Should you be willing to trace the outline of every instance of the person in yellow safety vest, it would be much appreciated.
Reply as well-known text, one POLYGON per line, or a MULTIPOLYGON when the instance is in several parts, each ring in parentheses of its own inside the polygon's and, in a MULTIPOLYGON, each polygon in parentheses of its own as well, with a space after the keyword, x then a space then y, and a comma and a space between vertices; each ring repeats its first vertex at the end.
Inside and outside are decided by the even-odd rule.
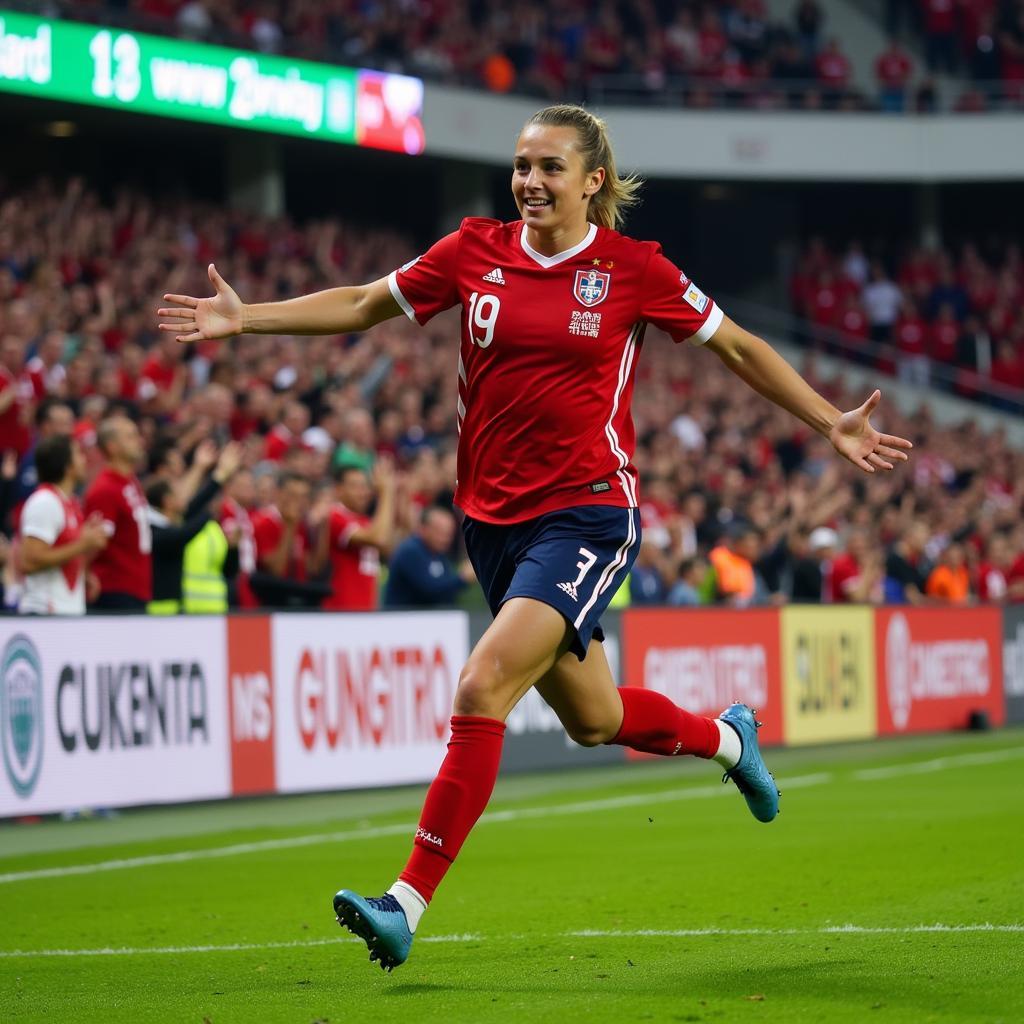
POLYGON ((759 556, 760 535, 755 526, 740 523, 732 527, 725 542, 717 546, 710 552, 709 559, 714 571, 708 577, 713 577, 716 597, 719 603, 740 607, 747 606, 753 602, 757 592, 757 578, 753 564, 759 556))
POLYGON ((228 578, 238 571, 238 534, 230 539, 217 521, 211 519, 186 546, 183 559, 182 594, 182 611, 187 614, 225 614, 228 610, 228 578))
POLYGON ((155 479, 146 487, 147 513, 152 539, 152 598, 146 607, 150 615, 173 615, 182 612, 182 595, 183 561, 185 548, 211 518, 210 504, 241 464, 242 448, 237 442, 229 442, 219 454, 212 443, 200 442, 194 456, 202 475, 212 469, 186 506, 181 492, 167 479, 155 479))

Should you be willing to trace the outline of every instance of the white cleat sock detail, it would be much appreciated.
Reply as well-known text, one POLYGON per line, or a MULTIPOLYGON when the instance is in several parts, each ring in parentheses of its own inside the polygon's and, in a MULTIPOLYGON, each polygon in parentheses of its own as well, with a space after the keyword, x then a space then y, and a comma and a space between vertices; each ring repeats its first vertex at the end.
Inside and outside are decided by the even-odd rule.
POLYGON ((738 763, 742 754, 742 745, 739 734, 730 724, 715 718, 715 723, 719 731, 720 737, 720 744, 717 752, 712 758, 726 770, 734 768, 738 763))
POLYGON ((405 882, 398 880, 386 891, 396 899, 401 906, 406 916, 410 931, 414 934, 419 921, 428 904, 416 890, 405 882))

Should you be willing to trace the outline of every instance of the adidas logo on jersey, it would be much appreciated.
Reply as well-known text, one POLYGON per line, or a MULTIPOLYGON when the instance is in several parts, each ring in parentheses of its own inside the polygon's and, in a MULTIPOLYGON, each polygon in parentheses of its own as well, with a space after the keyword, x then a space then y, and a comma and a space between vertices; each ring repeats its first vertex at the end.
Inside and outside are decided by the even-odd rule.
POLYGON ((504 286, 506 283, 502 271, 500 267, 496 267, 490 272, 482 276, 483 281, 504 286))
POLYGON ((561 582, 555 585, 573 599, 572 600, 578 603, 578 593, 575 583, 561 582))

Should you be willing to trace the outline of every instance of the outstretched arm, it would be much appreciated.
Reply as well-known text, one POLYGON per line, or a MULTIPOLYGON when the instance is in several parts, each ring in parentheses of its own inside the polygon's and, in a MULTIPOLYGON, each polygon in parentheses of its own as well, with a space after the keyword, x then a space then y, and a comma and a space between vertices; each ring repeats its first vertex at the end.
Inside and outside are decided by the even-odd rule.
POLYGON ((403 311, 392 295, 386 277, 363 286, 339 287, 278 302, 244 304, 211 263, 207 271, 216 294, 205 298, 172 294, 163 297, 175 307, 158 309, 159 330, 175 335, 177 341, 187 343, 224 338, 243 333, 309 335, 331 335, 366 330, 380 322, 400 315, 403 311))
POLYGON ((881 434, 871 426, 869 417, 882 396, 877 390, 857 409, 843 413, 815 391, 794 369, 765 342, 725 317, 707 345, 727 367, 756 391, 796 416, 830 441, 838 453, 866 472, 873 473, 877 469, 891 470, 895 461, 907 461, 907 451, 913 447, 911 441, 893 435, 881 434))

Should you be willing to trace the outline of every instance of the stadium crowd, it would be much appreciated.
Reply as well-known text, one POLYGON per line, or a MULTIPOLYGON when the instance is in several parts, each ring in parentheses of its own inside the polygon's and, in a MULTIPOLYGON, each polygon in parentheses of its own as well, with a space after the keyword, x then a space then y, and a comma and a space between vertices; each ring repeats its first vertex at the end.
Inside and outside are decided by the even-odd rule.
MULTIPOLYGON (((228 605, 375 607, 380 599, 380 562, 388 564, 386 604, 424 606, 449 603, 474 579, 459 551, 451 505, 456 448, 454 346, 459 327, 454 311, 421 329, 400 317, 362 335, 316 338, 248 336, 189 349, 156 332, 155 309, 165 291, 202 294, 209 288, 203 270, 211 259, 245 299, 259 302, 384 275, 416 254, 410 241, 391 230, 360 231, 333 220, 267 220, 192 201, 153 198, 125 190, 107 203, 78 179, 59 187, 46 181, 0 195, 0 493, 6 606, 15 607, 25 591, 25 502, 37 487, 84 493, 86 540, 67 559, 92 558, 87 578, 90 604, 111 609, 213 611, 228 605)), ((646 538, 627 595, 634 603, 754 603, 796 601, 956 601, 1024 599, 1024 454, 970 423, 940 428, 923 408, 910 420, 886 404, 883 429, 912 438, 918 449, 907 469, 864 480, 794 419, 749 395, 717 361, 700 352, 683 352, 652 332, 640 365, 635 407, 646 538)), ((815 381, 839 407, 861 402, 834 383, 815 381)), ((61 532, 45 525, 27 534, 56 549, 61 532)), ((32 540, 31 568, 53 568, 32 540)), ((60 512, 51 496, 47 516, 60 512)))
POLYGON ((68 17, 126 24, 154 32, 337 63, 401 71, 453 84, 560 99, 581 100, 622 93, 636 102, 682 102, 693 107, 727 106, 934 110, 937 100, 931 73, 966 69, 981 88, 968 90, 957 105, 964 110, 986 109, 993 86, 1005 100, 1024 79, 1024 3, 1020 0, 889 0, 887 18, 894 39, 876 59, 877 96, 867 96, 853 87, 851 61, 828 27, 827 6, 819 0, 795 0, 789 18, 772 18, 763 0, 651 0, 593 5, 574 0, 551 6, 536 0, 519 0, 511 6, 493 1, 445 0, 413 4, 395 0, 267 0, 254 4, 228 0, 48 0, 43 6, 68 17), (927 61, 920 69, 898 37, 904 32, 922 32, 927 61))
POLYGON ((807 243, 789 280, 792 310, 809 324, 809 342, 828 348, 839 342, 848 356, 897 373, 905 382, 939 387, 1010 410, 1019 411, 1024 383, 1024 253, 1015 240, 982 247, 970 241, 958 249, 910 247, 896 259, 866 252, 861 242, 851 241, 843 251, 833 251, 818 237, 807 243))

